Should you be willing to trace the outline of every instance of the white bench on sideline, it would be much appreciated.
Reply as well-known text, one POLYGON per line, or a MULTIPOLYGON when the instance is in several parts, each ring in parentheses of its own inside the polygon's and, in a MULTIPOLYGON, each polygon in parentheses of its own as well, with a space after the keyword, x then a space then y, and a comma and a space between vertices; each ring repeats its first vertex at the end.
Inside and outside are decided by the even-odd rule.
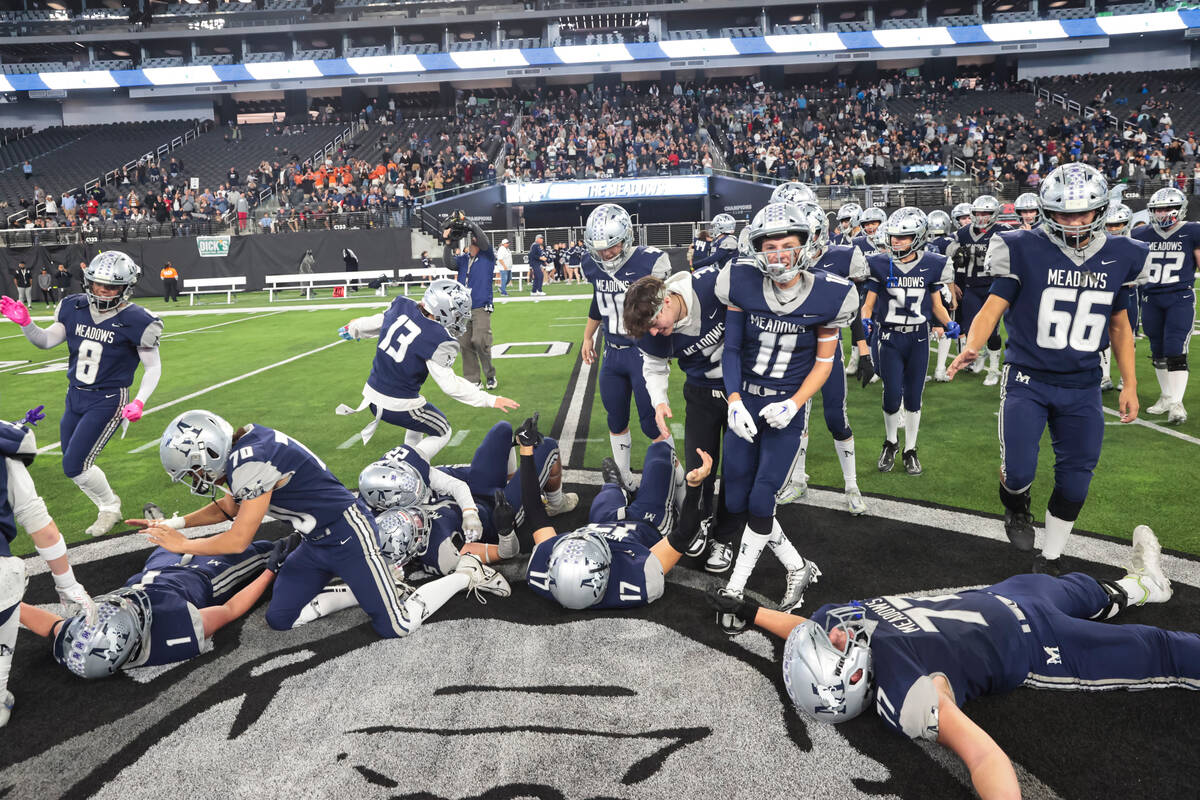
POLYGON ((227 293, 227 304, 232 304, 232 293, 244 291, 248 279, 243 276, 231 276, 229 277, 203 278, 195 278, 183 279, 184 290, 182 294, 189 296, 189 305, 194 305, 196 295, 211 293, 217 294, 222 293, 227 293))
MULTIPOLYGON (((427 270, 422 268, 406 269, 397 270, 397 276, 391 283, 402 287, 403 291, 407 294, 411 286, 425 287, 431 280, 442 278, 457 279, 457 271, 438 267, 427 270)), ((524 282, 528 279, 529 271, 527 265, 515 265, 512 271, 512 279, 516 284, 518 290, 523 288, 524 282)), ((494 277, 495 286, 499 287, 501 278, 500 271, 497 267, 494 277)))
MULTIPOLYGON (((395 271, 391 269, 363 270, 351 272, 309 273, 293 273, 278 275, 266 275, 265 286, 269 294, 269 302, 274 300, 274 293, 289 289, 300 289, 304 291, 306 299, 311 299, 312 289, 319 288, 342 287, 344 291, 349 289, 351 284, 364 284, 368 281, 379 278, 391 281, 395 271)), ((382 286, 375 293, 381 296, 387 294, 382 286)))

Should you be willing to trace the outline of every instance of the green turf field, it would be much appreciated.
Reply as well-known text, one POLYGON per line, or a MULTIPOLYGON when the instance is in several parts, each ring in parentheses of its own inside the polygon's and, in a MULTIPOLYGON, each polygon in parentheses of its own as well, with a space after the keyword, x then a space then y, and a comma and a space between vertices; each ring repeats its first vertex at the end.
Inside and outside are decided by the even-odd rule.
MULTIPOLYGON (((254 421, 280 429, 310 446, 351 487, 362 467, 402 439, 401 430, 383 424, 367 448, 358 443, 338 449, 369 421, 365 413, 347 418, 333 414, 338 403, 357 405, 374 351, 371 341, 344 343, 337 339, 336 330, 353 316, 376 312, 339 309, 331 305, 382 303, 370 292, 346 301, 287 299, 268 305, 265 293, 243 294, 230 306, 216 300, 193 307, 172 304, 168 310, 196 313, 167 316, 162 351, 164 374, 142 420, 131 425, 125 439, 114 438, 97 461, 122 499, 126 516, 140 516, 142 504, 151 499, 170 511, 186 512, 198 504, 183 488, 170 486, 157 458, 157 439, 167 421, 184 409, 202 407, 224 416, 234 425, 254 421), (330 305, 309 311, 299 306, 330 305)), ((882 475, 874 467, 884 435, 879 384, 849 389, 848 414, 856 433, 860 488, 866 492, 996 513, 1001 511, 997 495, 999 449, 996 437, 997 387, 982 387, 982 376, 962 375, 952 383, 927 385, 919 444, 924 475, 910 478, 901 469, 882 475)), ((1200 485, 1193 463, 1200 454, 1200 389, 1193 380, 1185 401, 1193 417, 1177 429, 1161 425, 1166 417, 1144 418, 1153 425, 1122 425, 1109 416, 1102 458, 1078 527, 1126 538, 1138 522, 1152 525, 1165 547, 1200 555, 1200 537, 1185 507, 1200 485)), ((589 287, 551 286, 544 301, 499 303, 493 321, 495 343, 566 341, 571 347, 564 356, 496 359, 500 391, 522 405, 507 417, 518 424, 528 412, 541 411, 544 430, 549 430, 567 393, 591 296, 589 287)), ((40 448, 56 443, 66 384, 66 347, 40 352, 27 343, 14 325, 0 325, 0 418, 18 419, 28 407, 45 402, 48 418, 37 428, 40 448)), ((87 538, 82 530, 94 520, 96 510, 61 472, 61 451, 50 448, 32 466, 34 480, 69 542, 87 538)), ((446 398, 430 380, 425 396, 448 415, 456 434, 439 459, 444 463, 468 461, 484 431, 506 415, 494 410, 469 408, 446 398)), ((814 407, 808 466, 812 485, 840 487, 840 472, 819 407, 814 407)), ((589 421, 579 427, 587 467, 596 467, 609 450, 604 412, 597 395, 589 421)), ((1034 495, 1035 517, 1041 514, 1052 484, 1052 455, 1047 434, 1034 495)), ((1158 397, 1144 339, 1138 342, 1140 398, 1144 408, 1158 397)), ((672 378, 673 407, 682 432, 682 377, 672 378)), ((533 355, 546 347, 512 347, 512 355, 533 355)), ((156 312, 166 308, 159 299, 147 299, 142 304, 156 312)), ((635 466, 647 443, 635 434, 635 466)), ((14 543, 19 554, 32 550, 24 536, 14 543)), ((1105 394, 1105 406, 1116 408, 1116 392, 1105 394)))

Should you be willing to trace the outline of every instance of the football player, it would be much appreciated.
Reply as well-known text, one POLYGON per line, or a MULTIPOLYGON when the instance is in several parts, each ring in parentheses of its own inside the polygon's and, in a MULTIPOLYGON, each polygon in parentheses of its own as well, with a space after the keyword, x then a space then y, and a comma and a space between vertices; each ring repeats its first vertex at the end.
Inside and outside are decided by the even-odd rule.
MULTIPOLYGON (((846 411, 847 372, 843 367, 840 340, 831 374, 821 388, 822 407, 827 428, 833 436, 836 454, 842 470, 847 511, 855 515, 866 513, 866 507, 857 484, 856 462, 853 434, 846 411)), ((807 217, 814 243, 813 272, 826 272, 852 281, 861 295, 863 284, 869 274, 866 258, 857 247, 828 245, 826 217, 819 207, 811 202, 797 206, 807 217)), ((805 408, 804 431, 791 476, 777 497, 777 502, 783 504, 795 502, 807 494, 806 456, 809 439, 809 420, 812 404, 811 399, 805 408)), ((850 326, 852 351, 859 355, 856 377, 863 387, 877 378, 860 317, 856 315, 850 326)))
POLYGON ((1109 199, 1107 182, 1095 168, 1075 162, 1054 169, 1038 187, 1042 224, 1034 230, 1006 232, 991 239, 985 271, 996 278, 979 316, 983 325, 969 332, 966 345, 950 368, 951 377, 973 360, 1003 314, 1009 338, 1000 407, 1001 475, 999 494, 1006 511, 1004 529, 1018 550, 1032 551, 1035 543, 1030 490, 1036 472, 1039 444, 1048 424, 1056 458, 1054 488, 1048 502, 1042 551, 1035 558, 1035 571, 1061 572, 1059 557, 1083 505, 1100 453, 1105 424, 1100 389, 1099 352, 1111 344, 1123 381, 1118 404, 1121 422, 1130 423, 1138 417, 1133 335, 1125 309, 1140 275, 1149 267, 1146 245, 1123 237, 1107 237, 1103 231, 1109 199))
POLYGON ((27 468, 33 461, 37 449, 34 435, 30 428, 43 418, 40 406, 29 411, 19 423, 0 422, 0 728, 7 724, 15 702, 8 683, 18 632, 18 605, 24 593, 26 582, 25 561, 11 554, 10 543, 16 538, 18 523, 30 534, 37 551, 50 568, 57 592, 64 604, 83 608, 86 613, 96 614, 96 606, 75 577, 68 559, 65 541, 47 512, 44 501, 38 496, 27 468))
POLYGON ((535 420, 528 420, 517 432, 523 502, 532 536, 531 553, 526 574, 528 588, 572 611, 587 608, 626 608, 647 605, 663 595, 664 578, 690 546, 699 529, 699 489, 711 469, 712 459, 706 454, 701 455, 701 466, 686 475, 687 487, 680 524, 672 530, 675 513, 675 456, 667 442, 654 442, 648 450, 641 488, 632 504, 627 501, 622 478, 612 458, 605 458, 602 472, 605 483, 590 509, 588 525, 561 535, 552 526, 539 500, 538 475, 533 453, 540 440, 535 420))
POLYGON ((451 427, 444 414, 419 393, 426 379, 430 376, 446 394, 470 406, 497 408, 506 413, 520 405, 508 398, 487 393, 476 384, 455 374, 453 368, 459 349, 457 338, 462 335, 471 316, 470 297, 464 285, 449 279, 437 279, 430 284, 419 303, 399 294, 385 312, 352 320, 338 331, 339 336, 348 341, 357 341, 365 337, 378 337, 378 342, 370 374, 362 390, 362 400, 356 409, 339 404, 337 414, 354 414, 368 407, 375 417, 360 433, 365 445, 373 435, 380 420, 406 429, 405 443, 420 450, 428 462, 449 442, 451 427))
POLYGON ((1150 252, 1145 283, 1140 286, 1142 327, 1150 343, 1151 356, 1160 390, 1160 398, 1146 410, 1150 414, 1168 413, 1168 424, 1181 424, 1188 419, 1183 400, 1188 378, 1188 351, 1195 319, 1195 298, 1194 285, 1197 263, 1200 259, 1200 223, 1186 221, 1187 198, 1178 188, 1166 187, 1156 191, 1148 203, 1150 223, 1133 231, 1132 238, 1149 244, 1150 252))
MULTIPOLYGON (((864 257, 884 252, 879 236, 881 232, 879 227, 887 220, 887 215, 881 208, 871 207, 861 211, 858 215, 857 220, 860 227, 860 234, 852 238, 848 244, 860 250, 864 257)), ((860 351, 856 348, 851 348, 849 360, 845 368, 847 375, 857 375, 859 371, 860 351)), ((859 285, 859 302, 860 308, 865 299, 865 285, 859 285)))
POLYGON ((698 257, 694 255, 691 266, 693 270, 713 265, 719 268, 724 266, 737 256, 736 220, 730 214, 719 214, 714 217, 711 226, 712 238, 706 252, 698 257))
MULTIPOLYGON (((944 255, 949 245, 955 239, 949 234, 954 233, 953 222, 946 212, 939 210, 930 211, 927 218, 930 241, 926 246, 932 252, 944 255)), ((946 372, 952 341, 951 337, 943 336, 937 340, 937 353, 935 362, 934 381, 947 382, 949 379, 946 372)), ((945 286, 941 289, 943 304, 953 317, 957 314, 958 306, 951 287, 945 286)))
POLYGON ((959 203, 951 211, 950 216, 958 229, 964 228, 970 224, 972 220, 972 203, 959 203))
POLYGON ((858 217, 862 210, 861 206, 856 203, 847 203, 840 206, 836 214, 836 228, 830 236, 830 243, 839 246, 849 246, 858 230, 858 217))
MULTIPOLYGON (((87 679, 105 678, 122 669, 178 663, 212 651, 214 633, 250 611, 273 581, 292 542, 287 538, 276 542, 254 541, 237 554, 213 554, 199 558, 156 547, 146 560, 143 570, 129 578, 120 590, 97 597, 97 611, 64 618, 45 609, 22 603, 20 614, 21 623, 37 634, 52 639, 52 657, 76 676, 87 679)), ((152 525, 154 520, 128 520, 132 524, 152 525)))
MULTIPOLYGON (((1132 210, 1126 205, 1122 203, 1116 203, 1110 206, 1105 219, 1105 235, 1112 237, 1123 236, 1130 237, 1132 226, 1132 210)), ((1114 385, 1111 379, 1111 347, 1103 349, 1100 354, 1102 375, 1101 380, 1101 391, 1110 391, 1114 389, 1114 385)), ((1137 331, 1138 300, 1138 287, 1134 286, 1128 311, 1130 316, 1131 330, 1137 331)))
MULTIPOLYGON (((649 275, 632 284, 625 296, 624 316, 627 329, 642 351, 644 379, 656 411, 656 419, 661 436, 670 436, 667 420, 674 416, 668 398, 669 361, 674 357, 684 376, 684 447, 687 471, 700 467, 697 449, 719 458, 721 438, 726 427, 726 399, 720 371, 725 332, 725 305, 715 296, 719 268, 709 265, 691 273, 676 273, 665 280, 649 275)), ((690 556, 700 556, 708 543, 709 553, 704 567, 710 572, 721 573, 728 569, 732 560, 731 540, 735 533, 728 528, 723 500, 715 495, 716 474, 710 474, 702 486, 701 502, 702 531, 690 556), (711 530, 711 545, 706 541, 711 530)))
POLYGON ((960 708, 964 703, 983 695, 1005 693, 1022 686, 1038 689, 1131 690, 1171 687, 1200 689, 1200 635, 1135 624, 1110 625, 1103 622, 1131 606, 1167 602, 1173 592, 1160 564, 1160 549, 1151 529, 1141 525, 1135 530, 1128 574, 1118 581, 1095 579, 1079 572, 1064 576, 1020 575, 981 589, 929 597, 882 596, 848 604, 825 604, 810 619, 758 607, 755 603, 709 591, 708 600, 724 615, 787 639, 782 656, 783 683, 792 702, 805 719, 838 724, 852 719, 873 705, 889 728, 914 739, 934 740, 956 753, 963 761, 981 798, 1021 796, 1015 769, 999 745, 960 708))
POLYGON ((806 420, 800 412, 830 376, 838 347, 838 328, 849 326, 857 310, 857 293, 850 281, 827 272, 812 272, 813 254, 817 248, 807 216, 793 205, 775 203, 760 209, 746 230, 747 253, 720 273, 716 293, 727 306, 725 347, 722 360, 722 372, 728 403, 723 488, 729 513, 747 521, 726 591, 740 597, 763 550, 769 545, 788 571, 787 587, 780 605, 789 609, 799 604, 808 585, 819 575, 819 569, 796 551, 775 518, 776 495, 792 471, 806 420))
POLYGON ((925 250, 928 234, 928 224, 924 213, 913 207, 904 207, 892 213, 884 227, 884 244, 888 254, 871 256, 867 259, 871 274, 866 283, 867 295, 862 311, 863 323, 869 334, 878 329, 878 369, 883 381, 883 408, 885 420, 885 441, 877 464, 880 472, 891 472, 897 452, 901 404, 904 408, 905 447, 902 456, 906 473, 917 476, 923 472, 916 451, 925 378, 928 369, 931 316, 935 321, 932 331, 934 336, 957 337, 959 331, 944 305, 940 288, 953 281, 953 273, 947 257, 925 250), (882 296, 887 299, 876 315, 876 300, 882 296))
MULTIPOLYGON (((998 224, 1001 203, 992 195, 980 195, 971 205, 971 222, 957 231, 945 254, 951 260, 954 270, 952 290, 955 301, 960 305, 960 322, 963 335, 969 335, 976 317, 987 298, 993 277, 985 271, 985 257, 990 239, 1003 228, 998 224)), ((986 387, 999 384, 1002 341, 997 327, 987 334, 987 373, 983 382, 986 387)), ((984 358, 981 353, 970 369, 974 373, 984 371, 984 358)))
POLYGON ((162 374, 158 343, 164 327, 160 319, 130 300, 141 269, 127 254, 109 250, 94 257, 83 272, 84 294, 66 295, 58 305, 54 322, 45 330, 33 324, 25 305, 6 297, 0 299, 0 313, 20 326, 24 336, 39 349, 50 349, 66 341, 69 350, 67 403, 59 426, 64 472, 98 508, 98 517, 85 531, 92 536, 103 535, 122 519, 120 499, 113 491, 104 472, 94 462, 122 422, 138 421, 162 374), (144 368, 136 396, 130 401, 128 392, 139 364, 144 368))
MULTIPOLYGON (((190 481, 192 493, 213 498, 210 504, 182 518, 149 524, 144 530, 151 543, 177 553, 208 555, 244 552, 267 513, 290 524, 302 538, 279 573, 266 614, 266 623, 276 631, 293 628, 306 608, 334 576, 343 579, 381 637, 404 637, 420 623, 404 587, 398 587, 390 565, 379 552, 378 533, 373 516, 363 501, 352 494, 307 447, 282 432, 250 423, 235 431, 225 420, 204 410, 185 411, 168 425, 160 444, 160 458, 172 482, 190 481), (232 527, 211 537, 188 540, 176 528, 226 521, 232 519, 232 527), (217 490, 223 484, 229 493, 217 498, 217 490)), ((480 563, 472 572, 472 583, 486 592, 495 577, 480 563)))
POLYGON ((664 280, 672 272, 668 255, 657 248, 633 245, 633 225, 628 213, 616 204, 602 204, 592 211, 588 218, 585 235, 588 252, 582 263, 583 274, 593 286, 593 298, 585 328, 581 357, 586 364, 593 364, 597 357, 595 339, 598 328, 604 328, 604 350, 598 380, 602 402, 606 412, 612 452, 627 489, 636 489, 639 479, 631 470, 630 399, 636 403, 642 433, 654 442, 663 438, 655 420, 655 410, 643 380, 641 352, 627 332, 623 320, 625 291, 638 279, 650 274, 664 280))
POLYGON ((573 245, 569 247, 568 252, 567 277, 569 283, 582 283, 581 266, 582 259, 586 252, 582 238, 573 245))
POLYGON ((953 223, 949 215, 943 211, 938 209, 930 212, 927 217, 928 221, 929 240, 927 248, 936 253, 944 255, 948 246, 953 239, 951 235, 953 223))
POLYGON ((1024 230, 1033 230, 1040 222, 1040 213, 1038 203, 1038 194, 1031 192, 1019 194, 1014 203, 1014 209, 1019 218, 1019 227, 1024 230))

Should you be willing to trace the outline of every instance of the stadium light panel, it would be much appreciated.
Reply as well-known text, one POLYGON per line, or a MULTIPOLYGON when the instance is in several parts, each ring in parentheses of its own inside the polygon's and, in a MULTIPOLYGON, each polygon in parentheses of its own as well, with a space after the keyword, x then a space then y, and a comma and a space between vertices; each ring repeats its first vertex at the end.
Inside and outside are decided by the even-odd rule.
POLYGON ((1026 40, 1043 40, 1069 38, 1058 20, 1044 20, 1042 21, 1033 21, 995 24, 984 24, 982 28, 985 35, 994 42, 1004 42, 1026 40))
POLYGON ((281 80, 288 79, 321 77, 320 71, 312 60, 302 60, 298 61, 250 63, 244 65, 247 72, 256 80, 281 80))
POLYGON ((737 49, 729 38, 705 40, 674 40, 662 41, 659 45, 668 58, 686 58, 712 56, 729 56, 738 54, 737 49))
POLYGON ((773 35, 764 37, 767 46, 778 53, 815 52, 845 50, 846 46, 842 41, 837 33, 773 35))
POLYGON ((1116 16, 1097 17, 1096 21, 1100 28, 1107 34, 1113 35, 1178 30, 1187 28, 1177 12, 1164 13, 1159 12, 1116 16))
POLYGON ((928 28, 894 29, 881 29, 872 33, 883 48, 921 47, 936 46, 950 46, 956 43, 946 27, 930 27, 928 28))
POLYGON ((421 72, 424 68, 418 56, 414 54, 394 55, 356 57, 350 57, 345 60, 352 71, 359 74, 372 74, 410 72, 421 72))
POLYGON ((452 52, 449 54, 456 65, 463 69, 500 68, 527 66, 528 62, 519 49, 501 49, 497 50, 471 51, 452 52))

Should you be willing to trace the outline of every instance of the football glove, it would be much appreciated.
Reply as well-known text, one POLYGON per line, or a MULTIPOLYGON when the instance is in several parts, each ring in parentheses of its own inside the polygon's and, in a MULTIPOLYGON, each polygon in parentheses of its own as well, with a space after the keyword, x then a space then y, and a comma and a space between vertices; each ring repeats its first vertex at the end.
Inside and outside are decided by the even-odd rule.
POLYGON ((137 421, 142 417, 144 406, 143 401, 136 399, 123 407, 122 412, 123 419, 130 421, 137 421))
POLYGON ((31 317, 27 308, 23 303, 5 296, 0 298, 0 314, 16 324, 23 327, 31 323, 31 317))
POLYGON ((493 493, 492 523, 499 535, 504 535, 508 533, 514 528, 516 512, 512 505, 510 504, 504 491, 496 488, 493 493))
POLYGON ((956 339, 960 337, 962 332, 960 324, 952 320, 945 325, 945 336, 951 339, 956 339))
POLYGON ((863 388, 867 386, 875 375, 876 371, 873 361, 869 353, 860 355, 857 369, 855 373, 855 377, 863 388))
POLYGON ((69 586, 55 588, 62 603, 69 608, 76 606, 86 614, 89 624, 94 623, 98 615, 98 607, 81 584, 77 581, 69 586))
POLYGON ((277 574, 289 554, 299 545, 301 538, 299 533, 293 533, 287 537, 276 542, 273 549, 269 555, 265 564, 265 570, 277 574))
POLYGON ((739 399, 729 403, 727 419, 728 428, 736 435, 748 442, 752 442, 758 431, 751 414, 739 399))
POLYGON ((469 508, 462 511, 462 528, 467 542, 477 542, 482 538, 483 532, 483 526, 477 509, 469 508))
POLYGON ((43 413, 44 405, 39 405, 36 407, 28 410, 23 418, 15 424, 34 427, 47 416, 43 413))
POLYGON ((544 439, 543 435, 538 431, 538 425, 539 413, 535 412, 533 416, 527 419, 516 431, 514 437, 517 445, 522 446, 536 447, 542 443, 544 439))
POLYGON ((358 341, 359 337, 354 334, 356 333, 351 331, 350 323, 341 327, 338 331, 339 337, 347 341, 358 341))
POLYGON ((732 614, 746 624, 752 624, 760 606, 756 603, 726 592, 722 589, 715 586, 710 586, 705 595, 707 601, 721 614, 732 614))
POLYGON ((878 325, 870 318, 863 317, 862 322, 865 338, 869 341, 873 336, 878 325))
POLYGON ((776 429, 786 428, 792 421, 799 409, 795 402, 790 398, 784 401, 768 404, 758 414, 772 427, 776 429))

